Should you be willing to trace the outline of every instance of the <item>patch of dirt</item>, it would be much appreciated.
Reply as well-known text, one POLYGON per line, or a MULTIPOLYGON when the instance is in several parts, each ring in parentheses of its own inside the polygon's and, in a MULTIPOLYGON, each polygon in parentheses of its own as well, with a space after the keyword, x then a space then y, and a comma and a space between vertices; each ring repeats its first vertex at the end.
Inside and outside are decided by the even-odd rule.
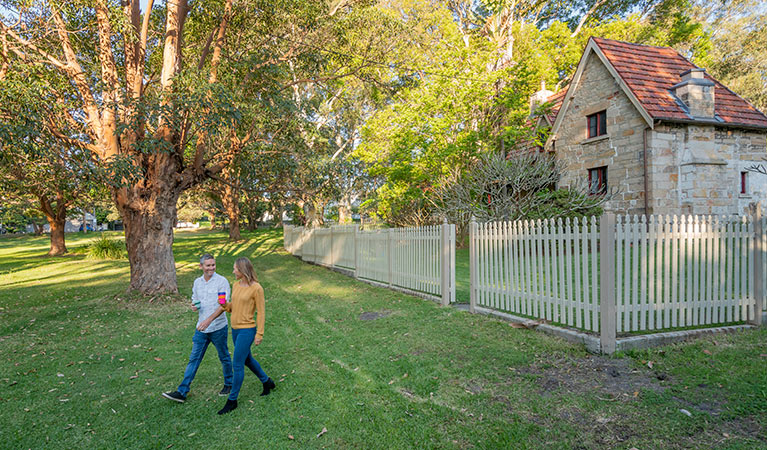
POLYGON ((380 318, 386 317, 392 314, 392 311, 386 310, 375 312, 364 312, 360 314, 359 319, 365 321, 369 321, 376 320, 380 318))
POLYGON ((517 374, 532 375, 537 379, 536 384, 541 395, 551 395, 562 389, 568 392, 585 393, 599 391, 610 397, 616 397, 625 394, 631 397, 634 392, 644 389, 661 392, 667 388, 660 380, 668 380, 668 376, 663 373, 658 373, 651 370, 634 367, 629 359, 613 359, 595 355, 584 358, 560 358, 555 360, 539 361, 526 368, 516 370, 517 374))
POLYGON ((167 294, 145 295, 135 292, 127 292, 112 297, 114 303, 123 308, 129 310, 137 310, 141 311, 145 310, 149 307, 172 308, 179 307, 190 308, 191 304, 190 299, 179 294, 167 294))
POLYGON ((723 437, 727 438, 732 437, 746 437, 763 442, 767 442, 767 430, 759 421, 752 417, 748 416, 746 417, 740 417, 723 423, 720 428, 723 437))
POLYGON ((479 384, 470 383, 469 384, 465 386, 466 391, 474 395, 478 394, 482 392, 482 388, 479 384))
POLYGON ((767 430, 758 420, 751 416, 745 416, 722 422, 710 424, 702 429, 698 434, 688 436, 684 436, 681 442, 685 448, 697 448, 701 447, 700 443, 705 442, 707 447, 716 448, 724 447, 743 448, 764 448, 767 443, 767 430))
POLYGON ((715 416, 721 413, 726 402, 722 402, 715 398, 711 398, 710 401, 705 401, 697 403, 689 401, 679 397, 675 396, 671 397, 680 404, 682 408, 691 411, 696 411, 706 413, 715 416))

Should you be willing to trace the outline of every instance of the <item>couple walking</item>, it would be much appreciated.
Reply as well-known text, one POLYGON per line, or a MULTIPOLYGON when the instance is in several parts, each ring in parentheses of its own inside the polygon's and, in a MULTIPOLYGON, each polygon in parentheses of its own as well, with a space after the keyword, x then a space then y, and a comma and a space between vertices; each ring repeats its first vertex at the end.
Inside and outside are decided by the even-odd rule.
POLYGON ((192 299, 192 309, 198 312, 198 321, 192 341, 192 349, 182 382, 176 391, 163 393, 165 398, 182 403, 186 400, 190 387, 209 344, 212 343, 216 349, 223 368, 224 386, 219 395, 228 397, 225 405, 217 414, 225 414, 237 408, 237 401, 244 377, 245 365, 259 378, 263 385, 262 396, 267 395, 276 387, 274 381, 268 377, 251 353, 251 344, 258 345, 262 342, 265 322, 265 306, 263 289, 258 282, 251 262, 246 257, 235 260, 233 272, 236 278, 230 297, 229 283, 224 277, 216 273, 215 257, 207 253, 200 258, 200 265, 203 275, 194 281, 192 299), (234 355, 231 359, 227 344, 227 321, 225 312, 229 312, 231 316, 232 339, 234 344, 234 355), (255 312, 257 322, 253 321, 255 312))

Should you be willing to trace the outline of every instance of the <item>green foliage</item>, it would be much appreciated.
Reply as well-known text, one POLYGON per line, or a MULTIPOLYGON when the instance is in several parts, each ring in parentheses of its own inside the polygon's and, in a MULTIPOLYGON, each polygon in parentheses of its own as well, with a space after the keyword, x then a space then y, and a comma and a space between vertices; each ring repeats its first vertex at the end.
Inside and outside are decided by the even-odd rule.
POLYGON ((4 232, 11 233, 26 232, 26 227, 30 222, 30 217, 25 214, 28 209, 28 205, 25 201, 19 200, 12 200, 4 196, 0 202, 0 226, 4 232))
MULTIPOLYGON (((403 213, 426 207, 418 217, 434 216, 428 210, 434 202, 433 192, 441 190, 440 182, 450 170, 467 170, 481 153, 492 150, 507 151, 540 143, 541 137, 530 131, 529 99, 543 80, 549 89, 559 91, 567 87, 590 37, 597 36, 652 45, 671 46, 696 62, 707 62, 712 49, 710 34, 691 13, 690 0, 666 0, 646 2, 628 0, 563 2, 557 1, 529 2, 490 1, 480 2, 420 2, 401 0, 390 4, 393 11, 407 11, 400 19, 408 27, 408 33, 393 42, 397 55, 408 57, 407 65, 397 58, 390 59, 393 67, 418 67, 410 72, 400 70, 397 77, 402 83, 391 99, 370 118, 363 129, 356 155, 370 165, 371 174, 382 179, 374 203, 378 215, 391 223, 402 223, 403 213)), ((563 198, 558 193, 551 201, 563 198)))
POLYGON ((125 246, 123 241, 114 238, 102 233, 101 236, 87 247, 87 256, 89 259, 100 260, 105 260, 124 259, 127 254, 125 246))
POLYGON ((540 201, 535 208, 527 212, 524 218, 532 220, 540 219, 563 218, 577 218, 595 216, 599 217, 603 214, 603 209, 600 205, 600 199, 597 197, 567 189, 559 189, 555 190, 545 190, 541 191, 536 194, 540 201))
POLYGON ((706 33, 710 36, 711 48, 705 66, 712 75, 736 93, 742 96, 763 112, 767 111, 767 12, 764 7, 764 3, 757 0, 739 0, 719 3, 699 2, 695 12, 696 17, 704 23, 706 33))

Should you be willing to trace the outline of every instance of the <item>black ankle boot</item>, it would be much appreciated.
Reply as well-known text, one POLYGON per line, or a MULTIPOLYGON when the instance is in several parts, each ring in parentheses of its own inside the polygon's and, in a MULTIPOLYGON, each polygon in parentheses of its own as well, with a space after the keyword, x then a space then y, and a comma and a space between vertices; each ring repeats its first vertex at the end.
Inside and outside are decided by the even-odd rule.
POLYGON ((237 408, 238 404, 237 405, 237 400, 231 400, 227 399, 226 403, 222 409, 218 411, 218 414, 221 415, 228 413, 237 408))
POLYGON ((263 383, 263 392, 259 395, 264 396, 269 395, 270 391, 276 388, 276 384, 274 382, 270 377, 266 382, 263 383))

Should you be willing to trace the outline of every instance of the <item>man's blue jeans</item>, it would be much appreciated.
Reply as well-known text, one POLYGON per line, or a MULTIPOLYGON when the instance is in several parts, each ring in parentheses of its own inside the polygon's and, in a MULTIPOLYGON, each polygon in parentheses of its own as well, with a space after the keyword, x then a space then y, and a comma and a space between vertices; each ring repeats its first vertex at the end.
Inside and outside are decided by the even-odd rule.
POLYGON ((196 330, 192 339, 193 345, 188 364, 185 371, 183 380, 178 389, 179 393, 186 396, 190 390, 190 386, 195 376, 209 344, 212 342, 218 353, 218 356, 221 362, 224 378, 224 385, 231 386, 233 382, 232 362, 228 348, 227 342, 228 334, 228 326, 210 333, 204 333, 196 330))

